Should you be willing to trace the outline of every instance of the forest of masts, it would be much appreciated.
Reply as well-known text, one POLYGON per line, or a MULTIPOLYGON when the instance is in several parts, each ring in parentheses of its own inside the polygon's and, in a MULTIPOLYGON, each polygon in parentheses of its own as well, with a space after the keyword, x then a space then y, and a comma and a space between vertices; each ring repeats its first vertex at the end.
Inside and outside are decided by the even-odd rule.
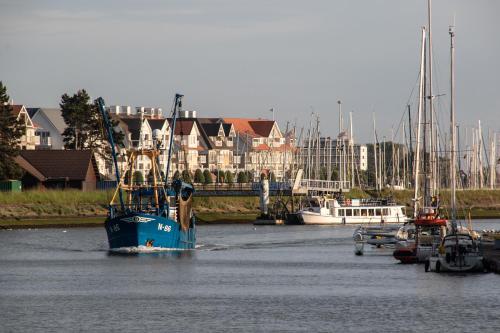
MULTIPOLYGON (((367 171, 360 170, 359 147, 354 143, 352 127, 352 113, 349 114, 349 130, 342 129, 336 140, 321 136, 319 116, 314 114, 306 132, 302 129, 298 138, 295 159, 297 167, 304 169, 304 178, 337 181, 342 181, 356 187, 379 190, 383 188, 400 189, 410 189, 414 187, 415 171, 415 133, 416 125, 408 126, 409 122, 414 123, 411 117, 410 105, 406 114, 407 122, 402 124, 398 131, 391 130, 391 140, 379 139, 376 128, 375 113, 373 117, 374 143, 367 144, 367 171), (396 132, 400 137, 399 141, 396 137, 396 132)), ((500 170, 497 154, 498 134, 489 130, 486 137, 481 125, 481 120, 476 127, 460 129, 459 124, 455 126, 458 145, 456 149, 456 183, 458 189, 473 189, 496 188, 500 170)), ((425 158, 421 149, 421 173, 426 171, 431 193, 450 187, 450 156, 451 148, 448 142, 449 135, 436 122, 433 128, 435 141, 427 140, 425 158), (425 169, 423 163, 429 164, 425 169)), ((340 120, 342 115, 340 110, 340 120)))

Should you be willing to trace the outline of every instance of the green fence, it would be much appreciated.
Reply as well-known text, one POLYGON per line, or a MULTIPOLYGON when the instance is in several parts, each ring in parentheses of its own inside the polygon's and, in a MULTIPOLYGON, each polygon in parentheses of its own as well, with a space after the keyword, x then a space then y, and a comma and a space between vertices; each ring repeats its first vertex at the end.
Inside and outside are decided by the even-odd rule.
POLYGON ((22 188, 22 184, 20 180, 6 180, 4 181, 0 181, 0 191, 3 192, 21 192, 22 188))

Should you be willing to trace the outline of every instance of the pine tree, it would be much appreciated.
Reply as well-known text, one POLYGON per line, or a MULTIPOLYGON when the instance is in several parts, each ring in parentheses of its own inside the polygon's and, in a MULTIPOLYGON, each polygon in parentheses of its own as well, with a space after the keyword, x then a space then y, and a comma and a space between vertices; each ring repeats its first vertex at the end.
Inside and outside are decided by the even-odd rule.
POLYGON ((13 160, 13 158, 19 154, 19 143, 21 138, 25 133, 25 128, 21 121, 17 121, 17 115, 12 114, 12 106, 8 104, 10 98, 7 94, 7 89, 0 80, 0 180, 20 178, 23 172, 13 160))

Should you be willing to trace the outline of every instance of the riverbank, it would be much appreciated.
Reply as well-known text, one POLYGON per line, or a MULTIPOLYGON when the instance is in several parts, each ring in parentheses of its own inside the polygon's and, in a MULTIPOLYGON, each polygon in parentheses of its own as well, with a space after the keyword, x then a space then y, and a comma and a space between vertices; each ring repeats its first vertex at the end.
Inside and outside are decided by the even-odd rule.
MULTIPOLYGON (((107 203, 111 199, 112 193, 104 191, 84 192, 73 190, 55 190, 51 191, 29 191, 17 193, 6 193, 0 192, 0 228, 77 227, 98 226, 102 224, 107 213, 107 203)), ((252 223, 259 213, 259 198, 255 196, 231 196, 203 197, 194 197, 193 207, 200 223, 252 223)), ((458 212, 459 218, 467 218, 470 212, 471 218, 500 218, 500 190, 469 190, 471 191, 457 191, 458 212)), ((345 195, 351 198, 364 198, 378 195, 382 197, 392 196, 397 203, 407 206, 408 212, 411 212, 413 192, 409 190, 399 191, 391 191, 385 190, 379 194, 355 189, 345 195)), ((441 193, 441 202, 446 216, 449 194, 446 190, 441 193)), ((271 197, 271 206, 274 199, 271 197)))

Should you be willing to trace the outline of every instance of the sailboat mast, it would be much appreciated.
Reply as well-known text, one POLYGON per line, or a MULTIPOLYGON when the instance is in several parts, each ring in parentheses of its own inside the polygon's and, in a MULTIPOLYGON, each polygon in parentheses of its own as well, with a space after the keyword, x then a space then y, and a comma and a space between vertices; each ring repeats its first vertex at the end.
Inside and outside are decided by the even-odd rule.
POLYGON ((374 142, 373 146, 374 150, 374 155, 375 175, 375 189, 378 190, 379 190, 378 181, 378 172, 377 153, 377 147, 376 128, 375 119, 375 115, 373 112, 373 128, 374 142))
POLYGON ((355 183, 354 164, 354 151, 353 132, 352 114, 352 110, 349 114, 350 130, 350 149, 351 161, 350 159, 351 165, 351 188, 354 187, 355 183))
POLYGON ((453 228, 456 228, 456 170, 455 166, 456 160, 456 144, 455 119, 454 84, 454 51, 454 40, 455 34, 453 25, 449 27, 450 43, 450 135, 451 139, 450 160, 450 170, 451 192, 452 192, 451 199, 451 216, 452 220, 453 228))
POLYGON ((418 205, 419 186, 420 164, 420 150, 422 119, 423 94, 424 76, 424 64, 425 42, 425 27, 422 27, 421 52, 420 75, 419 91, 417 125, 416 142, 415 159, 414 168, 415 172, 414 179, 415 183, 414 190, 414 217, 417 217, 418 205))
POLYGON ((435 117, 433 105, 432 75, 432 64, 433 60, 432 55, 432 41, 431 16, 432 18, 431 9, 431 0, 428 0, 428 61, 427 59, 428 67, 428 77, 429 85, 428 83, 429 91, 427 97, 429 101, 429 133, 430 131, 429 140, 429 148, 430 180, 429 184, 430 188, 430 194, 435 195, 437 191, 437 170, 436 166, 437 144, 437 139, 435 134, 436 130, 435 125, 435 117))

